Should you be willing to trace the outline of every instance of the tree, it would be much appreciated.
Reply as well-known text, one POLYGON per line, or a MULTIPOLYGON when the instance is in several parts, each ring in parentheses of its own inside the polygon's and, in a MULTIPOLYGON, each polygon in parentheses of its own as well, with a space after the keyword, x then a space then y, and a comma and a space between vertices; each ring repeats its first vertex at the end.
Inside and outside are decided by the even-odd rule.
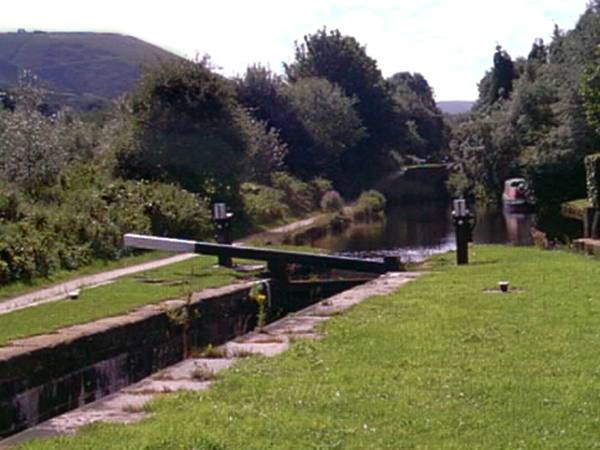
POLYGON ((334 176, 342 154, 357 145, 367 135, 355 108, 358 99, 346 96, 341 88, 322 78, 305 78, 285 87, 284 94, 289 100, 302 124, 312 141, 309 147, 290 154, 290 165, 297 168, 297 171, 313 177, 323 175, 334 176))
POLYGON ((344 154, 341 162, 342 170, 354 174, 351 185, 346 186, 346 190, 355 192, 369 185, 384 172, 393 169, 390 150, 401 150, 406 131, 406 118, 394 103, 376 61, 367 55, 365 48, 359 44, 355 38, 342 35, 339 30, 329 31, 322 29, 313 34, 306 35, 302 43, 296 43, 295 62, 285 66, 287 78, 292 84, 304 78, 323 78, 341 87, 345 95, 357 99, 356 109, 368 135, 360 144, 344 154))
POLYGON ((505 100, 509 98, 513 88, 513 81, 518 77, 518 73, 509 54, 497 44, 493 59, 493 65, 492 69, 487 71, 478 85, 479 91, 479 97, 474 109, 477 110, 482 110, 492 105, 501 99, 505 100))
POLYGON ((41 114, 39 106, 43 104, 44 91, 36 85, 36 80, 31 74, 25 73, 20 79, 16 91, 12 110, 3 114, 2 126, 0 128, 0 174, 5 181, 15 183, 32 196, 37 197, 43 188, 53 184, 68 161, 68 154, 60 144, 61 134, 52 119, 41 114))
POLYGON ((251 181, 267 185, 270 183, 272 172, 282 171, 285 167, 285 159, 288 152, 288 147, 286 143, 281 140, 279 132, 275 128, 270 127, 264 122, 253 118, 250 114, 246 114, 242 122, 246 138, 246 152, 243 176, 244 181, 251 181))
POLYGON ((298 174, 302 171, 302 156, 305 150, 313 145, 313 141, 289 98, 283 92, 286 84, 280 77, 267 68, 257 64, 247 68, 244 76, 235 80, 236 90, 239 100, 247 109, 252 117, 263 123, 266 129, 273 129, 288 148, 286 163, 288 167, 293 173, 298 174))
POLYGON ((208 60, 197 62, 181 60, 164 63, 146 72, 128 99, 126 112, 129 126, 128 135, 118 143, 116 173, 127 178, 163 180, 178 183, 189 191, 197 192, 209 199, 221 199, 227 201, 237 201, 238 187, 242 170, 246 143, 242 124, 243 111, 237 101, 233 87, 227 80, 211 71, 208 60))
POLYGON ((387 80, 394 101, 408 117, 408 135, 406 152, 422 158, 432 158, 448 147, 449 131, 444 121, 442 113, 438 108, 433 97, 433 91, 424 77, 418 73, 401 72, 395 74, 387 80))
POLYGON ((529 62, 534 61, 538 61, 542 63, 547 62, 548 58, 548 50, 544 43, 542 38, 535 39, 530 52, 528 55, 527 59, 529 62))
POLYGON ((513 80, 517 77, 511 57, 500 45, 496 45, 496 52, 494 55, 494 65, 492 89, 493 89, 492 96, 494 102, 500 98, 507 99, 510 95, 513 89, 513 80))
POLYGON ((296 44, 295 57, 295 62, 285 66, 287 77, 291 82, 295 82, 302 78, 320 77, 340 86, 348 97, 354 96, 358 99, 357 110, 372 139, 385 146, 393 145, 402 134, 402 130, 398 130, 396 111, 385 82, 375 60, 368 56, 365 48, 358 43, 355 38, 342 35, 339 30, 329 31, 322 29, 311 35, 305 35, 303 44, 296 44))

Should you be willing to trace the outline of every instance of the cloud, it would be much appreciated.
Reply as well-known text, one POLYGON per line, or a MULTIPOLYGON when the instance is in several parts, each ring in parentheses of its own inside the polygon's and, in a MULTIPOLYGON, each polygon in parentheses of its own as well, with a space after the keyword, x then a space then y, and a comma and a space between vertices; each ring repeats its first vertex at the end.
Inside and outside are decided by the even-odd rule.
POLYGON ((486 0, 370 0, 306 0, 302 2, 222 0, 218 2, 193 2, 182 0, 119 1, 87 2, 67 0, 22 0, 3 7, 3 27, 55 30, 95 30, 120 32, 133 35, 189 57, 208 53, 226 74, 241 73, 250 63, 261 62, 280 72, 282 62, 293 59, 293 42, 326 25, 329 29, 336 28, 357 38, 377 61, 386 77, 398 71, 417 71, 422 73, 434 88, 438 99, 474 99, 477 94, 476 84, 490 66, 496 42, 501 43, 513 57, 527 54, 535 37, 550 37, 555 21, 563 28, 572 28, 577 18, 585 10, 586 0, 505 0, 501 2, 486 0))

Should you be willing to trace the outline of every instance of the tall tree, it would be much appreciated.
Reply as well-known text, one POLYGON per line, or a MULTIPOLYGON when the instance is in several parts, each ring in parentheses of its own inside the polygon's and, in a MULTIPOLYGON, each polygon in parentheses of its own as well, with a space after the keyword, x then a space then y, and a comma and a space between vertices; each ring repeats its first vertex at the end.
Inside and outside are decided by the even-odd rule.
POLYGON ((254 118, 264 123, 267 129, 275 129, 281 139, 285 142, 289 150, 286 160, 288 167, 297 175, 301 169, 301 156, 303 151, 313 145, 313 141, 293 106, 288 96, 283 93, 286 84, 278 75, 273 73, 269 68, 257 64, 248 67, 244 75, 235 80, 236 92, 240 101, 248 110, 254 118))
POLYGON ((477 110, 482 110, 492 105, 501 99, 508 99, 513 89, 513 80, 517 79, 518 73, 509 54, 498 44, 493 57, 493 65, 492 69, 487 71, 478 86, 479 90, 479 97, 474 109, 477 110))
POLYGON ((339 30, 328 31, 324 28, 313 34, 305 36, 303 44, 296 44, 295 57, 295 62, 285 66, 287 77, 292 82, 309 77, 321 77, 340 86, 349 97, 355 96, 358 100, 357 108, 362 120, 372 139, 376 139, 383 145, 393 145, 395 138, 401 137, 401 131, 398 127, 396 111, 385 82, 376 61, 367 55, 365 47, 360 45, 356 39, 350 36, 343 36, 339 30))
POLYGON ((390 169, 389 151, 401 149, 406 132, 406 116, 395 105, 376 61, 367 55, 366 49, 354 37, 342 35, 339 30, 329 31, 323 29, 304 37, 303 43, 296 43, 295 60, 292 64, 286 65, 285 69, 288 80, 293 83, 303 78, 324 78, 340 87, 348 97, 356 97, 358 101, 356 108, 369 136, 360 145, 345 153, 342 162, 343 170, 356 174, 354 189, 368 185, 384 171, 390 169))
POLYGON ((438 109, 433 96, 433 91, 424 76, 418 73, 401 72, 395 74, 387 80, 393 99, 407 115, 410 121, 409 131, 413 131, 412 139, 407 142, 407 148, 406 152, 423 158, 433 158, 448 146, 449 130, 443 119, 442 112, 438 109))
POLYGON ((492 89, 492 102, 496 101, 500 98, 507 99, 510 95, 513 89, 513 81, 517 76, 514 65, 510 56, 500 45, 497 45, 493 60, 494 62, 493 80, 492 89))
POLYGON ((283 90, 284 94, 289 100, 301 121, 312 142, 310 146, 290 155, 289 163, 292 167, 296 167, 306 175, 314 176, 318 175, 336 178, 339 174, 337 170, 341 156, 347 151, 357 145, 367 135, 355 108, 358 99, 347 97, 339 87, 322 78, 304 78, 295 83, 289 85, 283 90))
POLYGON ((120 142, 117 151, 117 173, 128 178, 144 178, 177 182, 185 188, 211 199, 217 198, 229 201, 237 199, 238 185, 244 159, 245 141, 244 130, 240 123, 243 111, 236 99, 235 91, 227 80, 211 71, 208 61, 196 62, 180 60, 163 64, 146 72, 136 88, 130 96, 127 105, 129 128, 128 136, 120 142))

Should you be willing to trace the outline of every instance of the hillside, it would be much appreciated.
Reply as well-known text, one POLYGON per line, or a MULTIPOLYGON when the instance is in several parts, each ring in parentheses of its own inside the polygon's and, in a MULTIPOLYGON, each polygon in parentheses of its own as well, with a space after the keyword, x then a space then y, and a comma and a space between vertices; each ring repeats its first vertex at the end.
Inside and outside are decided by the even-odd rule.
POLYGON ((175 58, 175 55, 160 48, 130 36, 108 33, 18 32, 16 33, 0 33, 0 87, 10 87, 16 83, 19 72, 24 69, 30 70, 46 83, 49 89, 65 97, 103 100, 116 98, 131 89, 134 83, 139 77, 142 65, 149 65, 161 60, 175 58))
POLYGON ((438 101, 436 103, 438 107, 443 113, 450 114, 459 114, 469 112, 474 103, 473 101, 438 101))

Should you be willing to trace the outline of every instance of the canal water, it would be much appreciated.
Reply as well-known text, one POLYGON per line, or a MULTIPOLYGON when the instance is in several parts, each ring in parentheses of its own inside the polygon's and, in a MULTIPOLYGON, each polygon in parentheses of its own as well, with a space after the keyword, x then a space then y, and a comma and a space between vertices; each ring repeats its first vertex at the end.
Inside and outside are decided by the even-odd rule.
MULTIPOLYGON (((341 234, 327 236, 312 243, 315 247, 323 248, 342 255, 366 257, 399 256, 403 261, 412 262, 422 261, 431 255, 455 249, 455 235, 451 220, 451 207, 448 202, 426 201, 398 206, 390 206, 386 212, 386 221, 378 223, 362 224, 353 226, 341 234)), ((534 222, 534 215, 514 214, 505 213, 500 209, 487 209, 476 211, 477 220, 473 238, 476 244, 497 243, 519 245, 532 245, 530 229, 534 222)))

